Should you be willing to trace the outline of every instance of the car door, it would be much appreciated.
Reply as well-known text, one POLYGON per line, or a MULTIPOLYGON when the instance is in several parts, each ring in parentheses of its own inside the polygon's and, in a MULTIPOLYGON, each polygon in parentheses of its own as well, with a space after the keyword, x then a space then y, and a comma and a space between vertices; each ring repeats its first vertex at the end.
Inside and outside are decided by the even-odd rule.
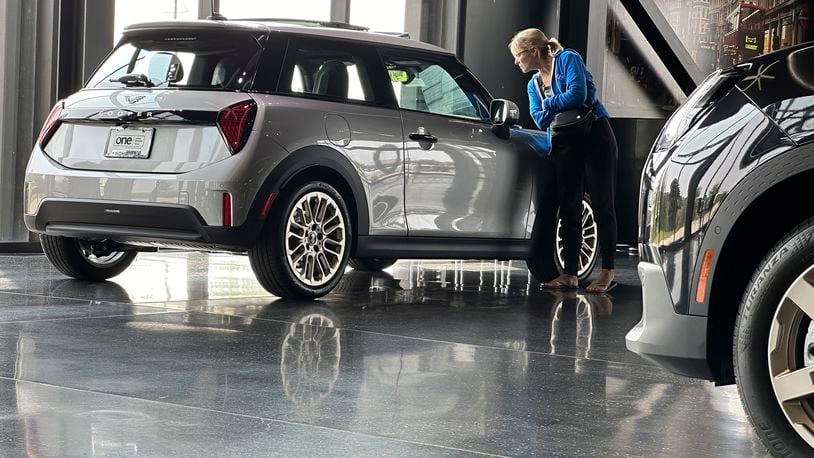
POLYGON ((477 237, 488 238, 525 238, 525 226, 531 195, 532 183, 528 156, 521 155, 508 139, 501 138, 492 131, 487 105, 488 95, 456 57, 385 49, 380 52, 389 74, 395 97, 401 112, 405 146, 405 209, 409 236, 477 237))
POLYGON ((290 41, 277 92, 295 97, 276 98, 268 106, 270 121, 275 127, 275 141, 290 151, 312 145, 329 147, 344 155, 356 169, 365 192, 368 205, 369 228, 360 228, 359 232, 371 235, 407 236, 404 206, 403 136, 399 111, 392 101, 386 81, 380 75, 383 71, 376 49, 368 45, 318 38, 293 37, 290 41))

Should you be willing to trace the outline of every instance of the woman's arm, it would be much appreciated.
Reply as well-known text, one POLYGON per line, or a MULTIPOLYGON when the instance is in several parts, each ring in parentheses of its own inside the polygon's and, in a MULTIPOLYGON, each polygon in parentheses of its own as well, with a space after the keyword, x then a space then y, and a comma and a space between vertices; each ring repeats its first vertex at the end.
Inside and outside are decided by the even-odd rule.
MULTIPOLYGON (((565 72, 566 84, 566 92, 545 99, 543 103, 543 108, 556 113, 568 110, 579 108, 584 106, 587 95, 587 87, 584 63, 579 55, 573 52, 564 52, 558 58, 556 65, 562 65, 565 72)), ((552 81, 552 85, 557 83, 552 81)))
POLYGON ((536 125, 542 130, 546 130, 551 122, 554 115, 550 111, 543 108, 543 101, 534 85, 536 76, 529 81, 527 88, 529 101, 530 113, 536 125))

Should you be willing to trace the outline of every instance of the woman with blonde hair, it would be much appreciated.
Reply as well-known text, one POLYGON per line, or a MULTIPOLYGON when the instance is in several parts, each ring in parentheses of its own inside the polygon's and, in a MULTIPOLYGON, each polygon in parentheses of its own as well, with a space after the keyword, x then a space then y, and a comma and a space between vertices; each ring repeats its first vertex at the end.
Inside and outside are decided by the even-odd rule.
POLYGON ((587 292, 604 293, 614 286, 614 257, 617 234, 614 204, 617 146, 615 137, 608 121, 608 112, 598 99, 592 77, 578 52, 565 48, 554 38, 548 38, 540 29, 530 28, 518 32, 508 44, 515 63, 525 73, 535 72, 527 87, 531 115, 539 129, 548 131, 548 150, 554 164, 562 225, 564 272, 542 286, 549 289, 574 289, 578 287, 578 263, 581 245, 581 203, 586 180, 598 227, 599 245, 602 258, 602 268, 598 276, 587 288, 587 292), (585 135, 574 135, 575 129, 584 129, 585 135), (588 122, 578 122, 580 127, 574 127, 574 119, 582 119, 588 122))

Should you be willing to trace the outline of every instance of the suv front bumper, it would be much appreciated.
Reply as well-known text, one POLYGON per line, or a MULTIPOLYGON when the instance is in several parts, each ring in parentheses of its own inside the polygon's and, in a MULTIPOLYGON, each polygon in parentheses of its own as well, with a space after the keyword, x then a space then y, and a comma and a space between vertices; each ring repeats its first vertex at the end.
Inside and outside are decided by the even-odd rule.
POLYGON ((647 262, 639 262, 638 270, 643 292, 643 309, 641 321, 626 334, 626 345, 629 350, 675 373, 685 376, 713 380, 706 358, 707 330, 707 317, 676 314, 665 276, 660 266, 647 262))

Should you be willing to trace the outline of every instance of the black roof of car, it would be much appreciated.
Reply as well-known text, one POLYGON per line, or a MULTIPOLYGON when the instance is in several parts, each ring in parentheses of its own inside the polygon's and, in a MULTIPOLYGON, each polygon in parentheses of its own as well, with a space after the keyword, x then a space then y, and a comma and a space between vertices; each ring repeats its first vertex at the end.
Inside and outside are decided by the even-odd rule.
POLYGON ((335 39, 357 41, 419 50, 452 55, 453 53, 437 46, 402 37, 393 33, 375 32, 369 31, 362 27, 352 26, 347 24, 313 21, 288 20, 280 19, 240 19, 236 20, 219 20, 167 21, 138 23, 127 26, 124 30, 125 36, 129 33, 163 29, 176 31, 181 30, 209 30, 259 32, 274 32, 335 39))

